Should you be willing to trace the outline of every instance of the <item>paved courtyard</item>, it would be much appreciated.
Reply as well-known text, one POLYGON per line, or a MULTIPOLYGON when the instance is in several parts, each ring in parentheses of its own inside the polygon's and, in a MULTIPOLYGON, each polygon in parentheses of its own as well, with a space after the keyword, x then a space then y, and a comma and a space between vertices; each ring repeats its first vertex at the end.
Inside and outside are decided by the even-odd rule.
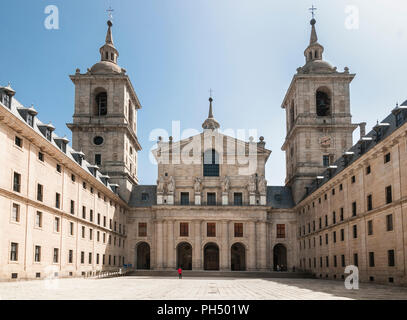
POLYGON ((258 300, 269 299, 307 300, 312 299, 407 299, 407 288, 362 283, 359 290, 346 290, 342 281, 338 281, 311 279, 264 279, 220 278, 185 278, 181 280, 175 278, 161 277, 125 277, 105 279, 62 279, 49 281, 45 280, 12 282, 6 282, 0 283, 0 299, 99 299, 151 299, 166 300, 189 299, 195 300, 204 299, 224 299, 228 300, 239 299, 253 299, 258 300))

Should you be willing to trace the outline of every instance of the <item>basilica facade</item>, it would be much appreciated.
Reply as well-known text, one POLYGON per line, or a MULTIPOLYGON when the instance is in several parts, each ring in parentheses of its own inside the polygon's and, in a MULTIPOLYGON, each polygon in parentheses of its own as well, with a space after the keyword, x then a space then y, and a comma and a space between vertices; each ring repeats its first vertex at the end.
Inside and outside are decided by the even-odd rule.
POLYGON ((355 76, 346 66, 341 72, 323 59, 324 47, 317 41, 316 21, 312 18, 310 44, 304 51, 305 65, 297 69, 282 103, 286 113, 287 135, 282 147, 286 154, 286 180, 284 186, 269 186, 265 178, 265 166, 271 154, 263 137, 243 141, 220 133, 220 123, 214 118, 214 100, 209 97, 208 118, 203 120, 201 133, 180 141, 159 139, 153 154, 157 162, 157 184, 143 186, 138 179, 138 152, 141 148, 137 133, 137 118, 141 105, 127 73, 118 63, 119 52, 114 45, 112 31, 113 24, 109 20, 105 43, 100 49, 100 61, 84 72, 78 69, 70 77, 75 87, 74 116, 68 126, 72 132, 72 148, 67 137, 58 137, 52 124, 42 123, 34 106, 26 107, 17 100, 11 86, 0 87, 0 144, 2 167, 0 174, 0 278, 4 280, 90 275, 105 271, 122 269, 171 271, 177 268, 200 271, 293 272, 302 271, 321 278, 344 279, 346 265, 358 266, 361 281, 406 284, 405 205, 407 197, 405 183, 407 175, 406 105, 396 106, 389 116, 366 134, 365 123, 352 123, 349 86, 355 76), (352 134, 359 126, 360 140, 353 145, 352 134))

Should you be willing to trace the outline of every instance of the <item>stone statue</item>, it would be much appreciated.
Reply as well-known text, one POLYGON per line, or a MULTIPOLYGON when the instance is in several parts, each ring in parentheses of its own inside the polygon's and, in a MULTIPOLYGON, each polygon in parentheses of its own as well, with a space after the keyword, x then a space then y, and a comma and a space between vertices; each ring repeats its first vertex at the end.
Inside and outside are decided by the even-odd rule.
POLYGON ((258 189, 260 194, 266 194, 267 185, 267 181, 263 175, 262 175, 259 180, 258 183, 258 189))
POLYGON ((256 176, 254 175, 253 174, 250 178, 248 186, 248 191, 251 193, 255 193, 256 191, 256 176))
POLYGON ((230 184, 230 180, 228 176, 225 176, 224 181, 223 179, 222 189, 223 187, 223 192, 227 193, 229 190, 230 184))
POLYGON ((164 191, 164 180, 163 176, 160 176, 157 180, 157 192, 159 193, 163 193, 164 191))
POLYGON ((172 175, 169 179, 169 181, 167 185, 167 189, 169 194, 173 194, 175 190, 175 181, 173 176, 172 175))
POLYGON ((196 177, 195 181, 194 186, 195 193, 200 193, 201 191, 201 180, 202 182, 201 178, 197 177, 196 177))

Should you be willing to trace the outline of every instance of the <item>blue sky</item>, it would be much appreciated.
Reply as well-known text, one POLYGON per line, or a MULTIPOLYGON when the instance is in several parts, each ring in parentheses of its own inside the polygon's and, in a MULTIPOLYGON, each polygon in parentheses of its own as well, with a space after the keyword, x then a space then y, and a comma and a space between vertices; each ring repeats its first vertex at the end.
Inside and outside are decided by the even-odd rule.
MULTIPOLYGON (((202 122, 207 117, 209 88, 214 89, 214 113, 222 128, 249 129, 257 128, 272 152, 267 168, 266 177, 270 185, 283 185, 285 176, 285 158, 281 149, 285 134, 285 112, 279 107, 296 69, 304 64, 303 52, 309 41, 310 30, 308 9, 313 1, 229 0, 151 0, 147 1, 123 0, 49 0, 1 0, 3 13, 0 21, 2 36, 0 84, 5 85, 9 80, 17 93, 16 98, 25 105, 34 104, 42 121, 51 121, 57 128, 57 134, 71 136, 65 124, 73 119, 74 87, 68 76, 78 68, 83 72, 99 60, 99 48, 104 43, 107 15, 106 10, 110 5, 115 9, 113 33, 115 44, 120 53, 119 64, 127 70, 143 107, 138 113, 138 136, 144 150, 140 153, 139 178, 142 184, 153 184, 156 179, 156 167, 150 163, 148 153, 155 142, 149 141, 149 133, 157 127, 171 131, 171 120, 181 121, 181 130, 192 128, 200 130, 202 122), (43 26, 46 15, 43 11, 47 5, 55 5, 59 8, 60 30, 48 30, 43 26)), ((342 70, 347 65, 356 76, 351 85, 351 107, 354 122, 367 121, 369 130, 377 120, 385 117, 396 104, 407 99, 406 75, 407 71, 407 2, 403 0, 343 0, 315 1, 318 39, 325 48, 324 58, 342 70), (355 5, 359 11, 359 28, 350 30, 345 27, 346 5, 355 5)))

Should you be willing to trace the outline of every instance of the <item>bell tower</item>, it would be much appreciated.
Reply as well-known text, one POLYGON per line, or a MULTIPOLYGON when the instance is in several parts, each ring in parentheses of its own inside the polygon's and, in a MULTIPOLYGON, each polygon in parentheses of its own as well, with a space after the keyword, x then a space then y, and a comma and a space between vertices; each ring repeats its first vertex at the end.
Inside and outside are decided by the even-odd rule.
POLYGON ((138 184, 137 173, 137 154, 141 149, 137 136, 137 112, 141 107, 140 103, 125 69, 121 68, 118 64, 119 53, 113 44, 112 28, 113 24, 109 19, 105 43, 100 49, 100 61, 82 74, 78 68, 75 74, 70 77, 75 86, 75 109, 73 117, 73 123, 67 124, 72 132, 72 141, 74 149, 83 151, 88 162, 97 165, 102 173, 110 177, 109 182, 119 184, 119 193, 124 200, 128 200, 133 184, 138 184))
POLYGON ((304 52, 305 58, 305 65, 297 69, 282 103, 282 108, 286 109, 286 137, 282 149, 286 155, 286 185, 292 187, 294 200, 297 204, 305 195, 307 186, 330 165, 352 146, 352 134, 357 126, 351 122, 349 86, 356 74, 349 73, 349 68, 345 67, 343 72, 338 72, 336 67, 323 60, 324 47, 318 41, 315 25, 317 21, 313 18, 311 22, 311 32, 310 43, 304 52))

